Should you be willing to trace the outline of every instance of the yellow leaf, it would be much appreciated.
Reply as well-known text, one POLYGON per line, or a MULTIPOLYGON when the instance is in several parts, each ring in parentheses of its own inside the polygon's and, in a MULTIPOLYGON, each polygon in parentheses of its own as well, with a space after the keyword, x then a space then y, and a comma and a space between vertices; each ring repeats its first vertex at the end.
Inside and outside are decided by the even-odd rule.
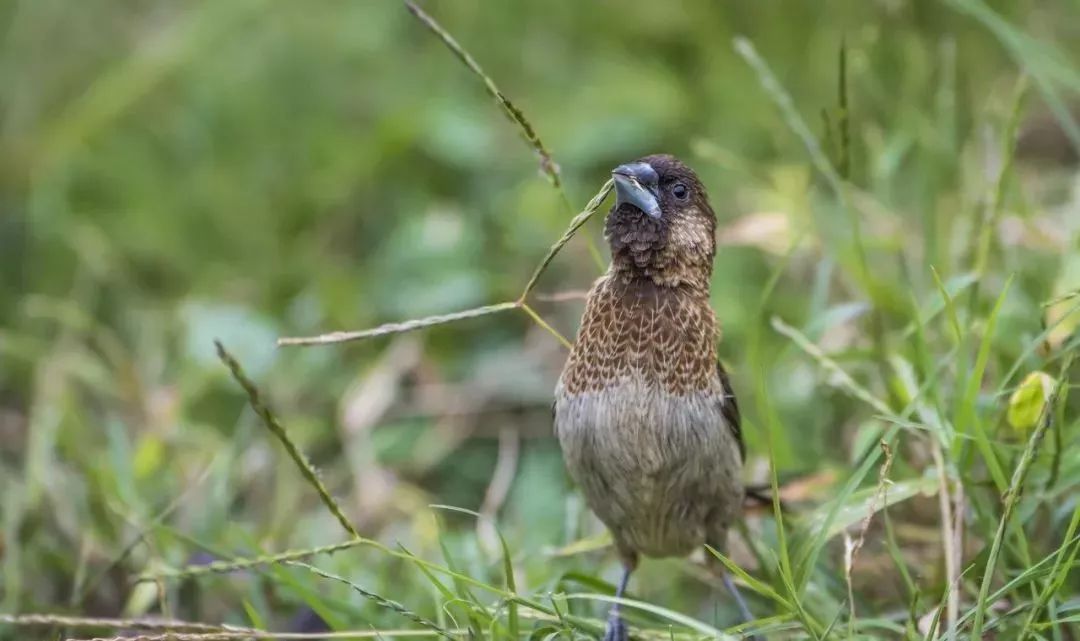
POLYGON ((1017 388, 1010 397, 1007 415, 1008 422, 1015 429, 1022 432, 1027 432, 1036 426, 1056 383, 1055 379, 1042 371, 1034 371, 1029 374, 1017 388))
POLYGON ((164 444, 157 436, 147 434, 140 441, 133 456, 133 469, 136 479, 142 481, 157 473, 162 466, 165 457, 164 444))

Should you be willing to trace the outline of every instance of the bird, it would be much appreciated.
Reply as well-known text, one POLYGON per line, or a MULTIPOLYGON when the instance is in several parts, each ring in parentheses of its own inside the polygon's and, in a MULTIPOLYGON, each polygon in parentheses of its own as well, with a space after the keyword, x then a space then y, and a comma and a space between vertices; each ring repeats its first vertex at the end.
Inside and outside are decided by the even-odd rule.
MULTIPOLYGON (((555 388, 554 429, 568 470, 590 507, 610 531, 623 568, 605 630, 605 641, 625 641, 629 635, 618 604, 641 557, 685 556, 706 544, 724 551, 728 531, 740 515, 744 496, 741 474, 745 454, 739 410, 727 373, 717 357, 718 325, 709 301, 715 245, 716 218, 704 185, 693 170, 673 155, 655 154, 617 167, 611 172, 616 198, 605 219, 604 236, 610 248, 611 263, 588 292, 579 331, 555 388)), ((726 572, 720 572, 746 622, 750 614, 726 572)))

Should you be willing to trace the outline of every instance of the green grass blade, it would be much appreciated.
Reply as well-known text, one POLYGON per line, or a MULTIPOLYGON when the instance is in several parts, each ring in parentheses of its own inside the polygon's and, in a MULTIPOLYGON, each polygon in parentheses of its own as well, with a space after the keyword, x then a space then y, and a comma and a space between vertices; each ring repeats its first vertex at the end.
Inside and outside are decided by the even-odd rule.
POLYGON ((1056 552, 1056 560, 1050 573, 1050 577, 1038 599, 1032 605, 1029 611, 1023 627, 1017 637, 1018 641, 1023 641, 1030 636, 1042 609, 1046 608, 1050 601, 1064 584, 1071 570, 1076 564, 1077 557, 1080 552, 1080 544, 1074 544, 1069 552, 1069 542, 1074 540, 1080 521, 1080 506, 1073 511, 1062 545, 1056 552))
MULTIPOLYGON (((813 536, 803 547, 796 558, 799 594, 804 591, 816 566, 819 555, 829 537, 831 532, 835 533, 834 526, 843 509, 857 488, 867 476, 882 455, 880 448, 873 448, 845 483, 829 506, 828 510, 817 527, 813 529, 813 536)), ((890 447, 893 447, 900 428, 894 425, 880 439, 890 447)))
POLYGON ((632 599, 622 598, 599 594, 583 593, 572 593, 564 596, 568 600, 589 600, 605 602, 611 604, 617 603, 624 607, 628 607, 650 613, 661 617, 685 628, 706 635, 710 638, 727 641, 737 641, 737 638, 727 634, 716 628, 693 618, 666 608, 649 603, 632 599))
POLYGON ((345 585, 380 607, 390 610, 415 623, 434 632, 451 641, 456 641, 454 636, 433 622, 421 616, 397 602, 370 591, 343 577, 333 574, 299 561, 288 561, 287 565, 301 568, 321 577, 332 580, 345 585))
POLYGON ((502 533, 496 528, 501 547, 504 577, 507 590, 514 595, 508 601, 508 626, 511 639, 518 639, 520 635, 519 623, 518 606, 516 599, 517 587, 513 565, 512 558, 509 547, 502 533))
POLYGON ((996 321, 1012 281, 1011 277, 1006 282, 987 320, 974 365, 962 397, 955 423, 955 428, 958 435, 973 433, 976 445, 980 451, 995 484, 1000 492, 1004 492, 1009 485, 1001 464, 987 434, 984 426, 977 414, 977 398, 988 361, 990 356, 996 321))
POLYGON ((1015 469, 1004 500, 1003 512, 990 549, 979 591, 978 598, 975 602, 971 636, 972 641, 981 641, 990 586, 993 580, 1001 550, 1012 514, 1018 504, 1023 487, 1039 446, 1050 424, 1050 417, 1058 396, 1067 383, 1067 373, 1074 355, 1070 353, 1062 367, 1062 373, 1053 395, 1053 401, 1044 405, 1044 415, 1031 435, 1015 469))
POLYGON ((728 558, 717 550, 710 546, 706 546, 707 551, 724 565, 726 569, 745 583, 749 589, 762 596, 774 601, 790 612, 794 612, 794 608, 790 602, 768 585, 750 575, 728 558))
POLYGON ((357 530, 331 495, 321 480, 317 471, 290 436, 285 428, 262 400, 259 390, 251 380, 247 377, 238 361, 226 350, 220 341, 215 341, 218 356, 231 372, 232 376, 247 394, 251 407, 262 420, 265 426, 276 436, 299 469, 302 475, 315 490, 325 506, 347 532, 355 538, 362 538, 357 530))
POLYGON ((279 564, 323 554, 331 554, 335 552, 370 543, 362 538, 319 547, 286 551, 279 553, 246 558, 235 558, 227 560, 217 560, 204 564, 192 565, 172 570, 141 574, 136 578, 136 582, 152 582, 164 579, 171 580, 195 577, 212 574, 225 574, 267 565, 279 564))

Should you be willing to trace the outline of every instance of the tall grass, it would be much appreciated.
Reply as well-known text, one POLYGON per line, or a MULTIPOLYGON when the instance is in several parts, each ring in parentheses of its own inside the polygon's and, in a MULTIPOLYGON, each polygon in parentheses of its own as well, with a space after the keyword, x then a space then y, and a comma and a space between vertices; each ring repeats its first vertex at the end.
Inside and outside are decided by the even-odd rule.
MULTIPOLYGON (((1028 78, 1068 139, 1080 140, 1066 104, 1080 89, 1068 57, 981 2, 955 0, 942 10, 964 42, 988 52, 1000 44, 1015 66, 972 70, 986 96, 967 97, 958 75, 918 69, 917 27, 886 43, 909 56, 913 71, 896 79, 936 86, 944 109, 962 110, 956 149, 936 139, 937 126, 953 121, 874 73, 872 38, 859 33, 829 40, 831 92, 800 86, 791 59, 771 60, 779 46, 767 30, 725 37, 717 62, 752 103, 740 128, 770 128, 770 143, 787 161, 775 164, 698 139, 693 164, 738 195, 716 202, 764 201, 786 210, 783 254, 722 245, 716 275, 720 318, 737 317, 720 350, 733 359, 751 453, 748 473, 772 486, 772 511, 748 517, 731 555, 709 549, 751 594, 756 620, 741 626, 695 562, 671 561, 648 567, 622 603, 635 638, 679 640, 756 634, 772 639, 1073 639, 1080 619, 1080 587, 1071 572, 1080 553, 1080 469, 1067 454, 1080 435, 1074 399, 1075 306, 1053 317, 1046 310, 1072 301, 1076 204, 1026 174, 1016 143, 1031 108, 1028 78), (1006 418, 1021 374, 1052 371, 1053 390, 1035 398, 1033 419, 1015 426, 1006 418), (1009 239, 1003 224, 1050 225, 1071 236, 1058 244, 1009 239), (828 101, 821 137, 810 124, 810 95, 828 101)), ((21 303, 22 322, 0 332, 0 353, 29 373, 18 467, 0 466, 3 507, 0 638, 32 634, 78 638, 136 630, 146 639, 442 637, 508 639, 591 638, 601 633, 613 589, 599 571, 607 543, 571 492, 563 494, 550 448, 521 460, 507 504, 482 513, 438 504, 412 475, 483 476, 485 458, 453 444, 460 428, 452 410, 483 411, 496 383, 436 394, 436 418, 417 431, 414 416, 355 419, 358 381, 396 397, 407 375, 391 367, 355 373, 357 355, 374 355, 375 342, 422 330, 427 351, 454 356, 462 349, 437 337, 476 323, 480 343, 518 323, 513 342, 544 343, 557 367, 574 316, 535 296, 566 260, 588 276, 560 276, 558 283, 581 284, 596 267, 565 251, 604 205, 612 184, 588 185, 593 197, 576 215, 566 187, 590 181, 559 165, 539 134, 530 100, 512 101, 470 50, 473 44, 409 1, 411 48, 425 29, 474 75, 537 158, 555 193, 559 239, 527 246, 547 252, 529 272, 515 264, 491 303, 348 331, 278 340, 282 350, 268 357, 266 313, 228 307, 179 307, 220 334, 215 364, 200 344, 182 357, 199 364, 176 374, 194 400, 176 400, 156 377, 176 353, 127 328, 109 309, 139 308, 145 328, 169 319, 143 306, 146 279, 171 283, 168 273, 105 278, 152 262, 145 247, 123 255, 124 224, 105 234, 76 210, 93 197, 91 177, 140 173, 138 162, 107 168, 91 155, 147 138, 129 118, 211 47, 256 13, 271 35, 293 20, 327 26, 282 3, 196 6, 94 81, 40 132, 42 152, 25 178, 26 209, 41 230, 42 262, 78 262, 64 295, 42 293, 21 303), (375 511, 339 496, 351 476, 396 492, 375 511), (399 456, 395 469, 371 456, 372 470, 341 468, 342 440, 399 456), (409 457, 439 446, 458 453, 435 470, 409 468, 409 457), (294 610, 314 615, 331 630, 278 632, 294 610), (562 523, 563 538, 540 550, 524 526, 562 523), (327 440, 315 428, 337 413, 349 427, 327 440), (203 424, 239 413, 232 428, 203 424), (480 532, 494 532, 498 549, 485 549, 480 532), (400 434, 371 434, 382 419, 400 434), (118 617, 74 616, 112 608, 118 617), (36 575, 67 578, 58 589, 36 575), (131 138, 106 134, 130 126, 131 138), (68 232, 57 221, 81 221, 68 232)), ((237 222, 235 249, 275 278, 274 238, 237 222)), ((630 102, 647 110, 663 86, 636 57, 630 102)), ((301 294, 278 311, 304 330, 321 331, 302 311, 315 290, 292 283, 301 294)), ((441 7, 487 51, 480 13, 441 7)), ((229 292, 220 263, 190 277, 209 291, 229 292)), ((328 260, 323 287, 349 289, 354 283, 328 260)), ((359 197, 362 205, 416 203, 410 193, 359 197)), ((328 152, 325 160, 350 177, 365 168, 328 152)), ((679 26, 686 39, 717 35, 690 19, 679 26)), ((420 378, 439 379, 429 358, 406 368, 420 378)), ((418 165, 414 174, 379 186, 411 185, 426 178, 418 165)), ((227 190, 211 176, 201 180, 227 204, 227 190)), ((35 9, 21 5, 14 18, 35 25, 35 9)), ((280 261, 323 259, 311 250, 280 261)), ((741 221, 750 228, 764 220, 750 212, 741 221)), ((544 202, 525 187, 520 202, 544 202)), ((725 216, 720 237, 735 235, 725 216)), ((317 191, 339 189, 331 176, 317 191)), ((523 370, 533 352, 518 350, 523 370)), ((473 354, 461 368, 484 364, 473 354)), ((456 170, 449 184, 468 183, 456 170)))

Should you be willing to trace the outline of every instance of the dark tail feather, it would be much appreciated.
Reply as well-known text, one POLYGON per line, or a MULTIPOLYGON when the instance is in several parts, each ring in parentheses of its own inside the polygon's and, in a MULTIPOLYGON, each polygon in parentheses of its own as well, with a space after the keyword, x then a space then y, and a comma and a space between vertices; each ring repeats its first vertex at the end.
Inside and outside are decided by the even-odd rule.
MULTIPOLYGON (((754 511, 764 509, 770 509, 773 503, 773 499, 771 491, 771 485, 749 485, 744 487, 744 500, 743 507, 744 511, 754 511)), ((788 513, 788 508, 781 499, 780 506, 782 513, 788 513)))

